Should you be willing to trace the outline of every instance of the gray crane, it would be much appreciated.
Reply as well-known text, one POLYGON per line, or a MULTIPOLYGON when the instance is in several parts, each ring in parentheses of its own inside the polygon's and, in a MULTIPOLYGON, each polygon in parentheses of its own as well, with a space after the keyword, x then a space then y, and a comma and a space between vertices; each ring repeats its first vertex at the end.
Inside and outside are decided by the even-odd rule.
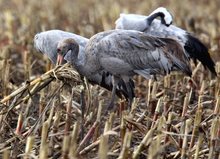
POLYGON ((84 57, 80 57, 79 50, 79 45, 76 40, 70 38, 63 40, 58 43, 57 52, 58 50, 58 56, 66 57, 65 56, 67 52, 71 51, 72 56, 71 56, 73 64, 84 76, 88 77, 92 76, 97 73, 104 70, 110 72, 113 76, 113 82, 112 97, 108 109, 112 109, 114 103, 116 87, 120 79, 124 79, 123 80, 129 93, 129 80, 133 75, 137 74, 142 76, 148 79, 153 75, 164 75, 168 74, 173 70, 179 70, 190 76, 191 76, 191 68, 189 62, 189 60, 185 54, 183 48, 179 43, 172 39, 166 38, 162 38, 154 37, 142 32, 131 30, 117 30, 112 30, 99 33, 90 38, 90 39, 86 45, 84 57))
POLYGON ((196 60, 200 60, 204 67, 209 69, 216 77, 217 74, 215 68, 215 64, 210 56, 210 55, 206 46, 197 38, 190 33, 180 28, 173 25, 168 26, 170 19, 169 13, 166 9, 160 8, 158 8, 152 13, 148 16, 141 15, 135 14, 120 14, 120 17, 116 20, 115 24, 115 29, 135 30, 141 31, 153 36, 156 36, 164 38, 164 37, 168 38, 172 38, 176 40, 183 46, 188 57, 193 59, 193 60, 196 64, 196 60), (156 19, 154 21, 154 17, 159 15, 162 18, 161 23, 160 21, 156 19))
MULTIPOLYGON (((43 32, 42 32, 35 35, 34 40, 34 46, 36 50, 42 53, 47 55, 47 57, 51 60, 53 64, 56 64, 57 58, 57 46, 59 41, 68 38, 74 38, 77 43, 78 43, 79 47, 79 59, 81 59, 77 62, 83 62, 83 60, 85 52, 85 46, 87 43, 89 39, 83 37, 72 33, 59 30, 51 30, 43 32)), ((88 77, 86 76, 87 77, 89 82, 93 84, 97 84, 104 88, 111 91, 113 86, 112 81, 112 76, 109 72, 105 71, 100 71, 88 77)), ((116 89, 116 93, 121 99, 123 95, 124 97, 132 102, 132 101, 134 97, 134 83, 132 79, 129 80, 129 93, 127 90, 124 81, 121 79, 118 84, 116 89)), ((68 52, 65 57, 65 60, 71 62, 73 54, 69 54, 72 52, 68 52)), ((80 69, 77 69, 77 70, 81 76, 83 74, 80 69)))

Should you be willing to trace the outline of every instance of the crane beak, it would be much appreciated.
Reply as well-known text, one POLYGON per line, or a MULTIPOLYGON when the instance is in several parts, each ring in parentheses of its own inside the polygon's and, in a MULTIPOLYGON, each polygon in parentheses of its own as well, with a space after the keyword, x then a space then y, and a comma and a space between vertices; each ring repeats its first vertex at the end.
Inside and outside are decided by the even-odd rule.
POLYGON ((63 56, 60 54, 58 54, 57 59, 57 65, 59 65, 63 64, 63 60, 64 60, 63 56))

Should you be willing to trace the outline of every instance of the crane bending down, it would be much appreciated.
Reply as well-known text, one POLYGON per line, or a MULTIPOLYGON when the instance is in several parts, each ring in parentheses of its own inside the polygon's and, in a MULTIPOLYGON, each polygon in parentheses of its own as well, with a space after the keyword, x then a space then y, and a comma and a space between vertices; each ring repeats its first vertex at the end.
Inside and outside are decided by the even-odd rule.
MULTIPOLYGON (((34 47, 35 47, 37 51, 41 52, 44 54, 46 54, 53 64, 56 64, 57 58, 57 45, 59 41, 68 38, 73 38, 77 42, 79 46, 79 50, 77 52, 79 61, 77 62, 81 63, 83 63, 85 51, 85 46, 87 43, 89 39, 83 37, 72 33, 59 30, 51 30, 43 32, 42 32, 35 35, 34 40, 34 47)), ((100 71, 90 76, 86 76, 89 82, 93 84, 97 84, 104 88, 111 91, 113 86, 112 81, 112 76, 109 72, 105 71, 100 71)), ((131 103, 134 97, 134 83, 132 79, 129 80, 129 93, 127 90, 124 82, 121 78, 116 88, 116 93, 121 99, 123 95, 128 101, 129 99, 131 103)), ((67 52, 65 58, 66 61, 71 62, 73 58, 72 57, 75 53, 71 54, 71 52, 67 52)), ((77 70, 80 75, 84 75, 84 74, 80 68, 76 67, 77 70)))
POLYGON ((183 46, 188 57, 192 58, 196 64, 196 60, 198 60, 202 63, 204 67, 209 69, 216 77, 217 74, 215 68, 215 64, 210 56, 210 55, 206 46, 198 39, 194 36, 188 32, 180 28, 173 25, 168 26, 170 19, 169 13, 165 8, 161 7, 160 7, 150 14, 150 16, 146 16, 135 14, 120 14, 120 17, 116 20, 115 24, 115 28, 117 29, 134 30, 141 31, 146 33, 149 35, 156 36, 164 38, 172 38, 176 40, 183 46), (154 16, 159 13, 163 15, 159 15, 163 20, 160 21, 156 19, 152 20, 154 16))
MULTIPOLYGON (((75 40, 79 45, 79 55, 83 57, 85 45, 87 44, 88 40, 88 39, 78 35, 72 33, 59 30, 51 30, 43 32, 42 32, 35 35, 34 40, 34 45, 37 50, 47 55, 50 60, 55 64, 57 60, 57 52, 56 48, 58 43, 58 41, 62 40, 66 38, 74 38, 75 40)), ((112 76, 109 72, 103 71, 100 72, 88 78, 89 82, 93 84, 97 84, 111 91, 113 86, 112 81, 112 76)), ((131 102, 129 103, 131 103, 135 95, 134 94, 134 83, 132 79, 131 80, 130 78, 129 83, 130 86, 128 90, 126 89, 125 84, 123 80, 120 80, 116 88, 116 94, 121 98, 123 94, 123 96, 131 102)), ((164 25, 169 26, 172 22, 172 17, 170 13, 164 8, 159 8, 152 12, 148 21, 148 25, 150 25, 155 18, 160 17, 161 19, 161 23, 164 25)), ((70 52, 68 52, 65 57, 66 62, 67 61, 71 61, 71 56, 70 52)), ((79 74, 82 74, 80 70, 78 70, 79 74)))
POLYGON ((80 69, 84 76, 89 77, 101 71, 107 71, 111 73, 113 78, 112 84, 113 82, 112 96, 111 101, 109 105, 109 109, 113 108, 114 103, 116 87, 120 79, 123 79, 126 85, 127 90, 129 91, 129 80, 133 75, 138 74, 148 79, 153 75, 159 74, 160 75, 164 75, 168 74, 173 70, 179 70, 190 76, 191 74, 191 70, 187 56, 186 56, 182 47, 179 43, 172 39, 164 38, 160 38, 154 37, 142 32, 129 30, 111 30, 96 34, 89 40, 85 48, 85 52, 84 56, 82 60, 79 59, 79 46, 76 40, 70 38, 60 41, 57 48, 58 52, 58 56, 65 56, 68 51, 71 51, 73 64, 76 68, 80 69))

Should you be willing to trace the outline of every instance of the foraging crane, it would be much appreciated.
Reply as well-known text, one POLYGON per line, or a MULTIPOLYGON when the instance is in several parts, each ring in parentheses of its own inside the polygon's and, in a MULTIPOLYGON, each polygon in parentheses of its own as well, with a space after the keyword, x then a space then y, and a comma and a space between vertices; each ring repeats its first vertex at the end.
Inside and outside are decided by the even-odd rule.
POLYGON ((136 30, 141 31, 153 36, 156 36, 164 38, 172 38, 178 41, 183 46, 188 57, 192 58, 196 64, 196 60, 200 60, 204 67, 209 69, 216 77, 217 74, 215 68, 215 64, 210 56, 210 55, 206 46, 198 39, 194 36, 188 32, 180 28, 173 25, 168 26, 163 24, 171 24, 170 21, 172 21, 172 16, 169 16, 169 12, 165 9, 161 7, 152 12, 149 16, 138 15, 136 14, 120 14, 120 17, 116 20, 115 24, 116 24, 115 28, 118 29, 132 30, 136 30), (160 21, 156 19, 154 21, 154 19, 158 14, 163 20, 160 21))
POLYGON ((114 102, 116 87, 120 79, 124 79, 123 80, 129 93, 131 91, 129 85, 129 79, 136 74, 140 75, 148 79, 153 75, 164 75, 168 74, 173 70, 179 70, 190 76, 192 72, 190 66, 189 61, 182 47, 179 43, 172 39, 166 38, 161 38, 150 36, 145 33, 133 30, 111 30, 99 33, 90 38, 85 48, 85 52, 84 56, 80 56, 79 51, 79 45, 76 40, 70 38, 63 40, 58 43, 57 52, 58 50, 58 56, 66 57, 65 56, 67 52, 71 51, 73 65, 85 76, 89 78, 90 76, 104 70, 110 72, 113 76, 113 82, 112 97, 108 109, 112 109, 114 102))
MULTIPOLYGON (((87 43, 89 39, 83 37, 73 33, 67 32, 60 30, 48 30, 50 31, 46 31, 39 33, 37 33, 34 37, 34 46, 36 50, 42 53, 47 55, 47 56, 53 64, 56 64, 57 58, 57 45, 60 40, 68 38, 73 38, 78 42, 80 49, 80 53, 81 55, 84 51, 84 48, 87 43)), ((65 58, 66 58, 66 60, 70 59, 70 53, 68 53, 65 58)))
MULTIPOLYGON (((78 35, 72 33, 59 30, 50 30, 48 31, 42 32, 35 35, 34 40, 34 45, 37 51, 41 52, 44 54, 46 54, 53 64, 56 64, 57 58, 57 45, 59 41, 68 38, 74 38, 75 40, 79 45, 79 57, 80 61, 77 62, 82 62, 83 64, 83 59, 85 52, 84 52, 88 39, 78 35)), ((112 81, 112 75, 108 72, 104 71, 100 71, 88 77, 86 76, 89 82, 93 84, 97 84, 111 91, 113 86, 112 81)), ((134 97, 134 83, 132 79, 130 79, 129 82, 129 94, 126 89, 125 84, 123 80, 120 80, 117 86, 116 90, 116 94, 122 99, 122 95, 131 102, 133 102, 132 101, 134 97)), ((75 54, 69 54, 72 52, 68 52, 65 57, 65 60, 71 62, 72 58, 71 56, 75 54)), ((82 75, 81 69, 77 69, 78 73, 82 75)), ((61 60, 63 59, 59 59, 57 60, 61 60)))

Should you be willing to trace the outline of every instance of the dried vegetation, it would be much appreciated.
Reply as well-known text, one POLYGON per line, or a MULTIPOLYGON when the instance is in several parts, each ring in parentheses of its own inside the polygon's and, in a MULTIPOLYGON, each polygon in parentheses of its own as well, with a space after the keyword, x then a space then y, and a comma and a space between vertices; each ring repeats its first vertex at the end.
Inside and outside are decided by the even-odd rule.
POLYGON ((74 0, 37 0, 0 0, 0 7, 0 95, 1 99, 0 112, 0 150, 1 158, 42 158, 118 158, 122 159, 133 158, 146 158, 150 159, 161 158, 210 158, 208 159, 219 158, 220 148, 220 77, 215 78, 199 64, 196 66, 192 64, 193 70, 192 80, 177 72, 156 81, 144 80, 140 77, 136 77, 136 98, 129 112, 126 108, 126 101, 117 101, 118 111, 114 113, 110 113, 106 116, 103 115, 110 93, 97 86, 88 85, 87 80, 83 86, 78 74, 67 64, 63 66, 52 69, 51 65, 48 60, 34 50, 33 45, 33 37, 37 32, 55 28, 70 31, 88 37, 98 32, 114 28, 114 22, 121 12, 148 14, 160 5, 166 7, 174 14, 174 24, 193 32, 209 47, 210 52, 216 63, 217 72, 220 73, 219 55, 220 51, 220 0, 212 0, 178 1, 172 0, 164 1, 154 0, 150 1, 130 0, 118 1, 108 0, 74 0))

